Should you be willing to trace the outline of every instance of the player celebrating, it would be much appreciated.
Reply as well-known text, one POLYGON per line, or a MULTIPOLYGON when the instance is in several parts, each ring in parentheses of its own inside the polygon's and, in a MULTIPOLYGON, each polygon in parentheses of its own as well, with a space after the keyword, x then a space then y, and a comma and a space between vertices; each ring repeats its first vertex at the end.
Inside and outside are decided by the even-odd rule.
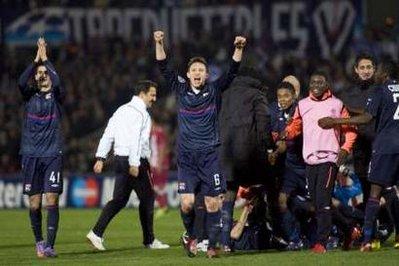
POLYGON ((24 194, 29 195, 30 215, 31 225, 36 241, 36 251, 38 257, 56 257, 54 246, 58 225, 59 218, 58 199, 63 190, 62 171, 62 147, 61 124, 61 104, 65 95, 65 91, 60 85, 60 79, 53 66, 48 60, 46 52, 46 44, 44 38, 39 38, 37 43, 38 47, 37 53, 33 63, 29 65, 19 78, 18 85, 24 100, 25 112, 21 139, 22 171, 24 178, 24 194), (46 207, 48 212, 47 219, 47 241, 43 242, 42 229, 42 215, 41 210, 42 196, 45 192, 46 200, 46 207), (32 75, 34 75, 34 85, 27 84, 32 75))
POLYGON ((189 256, 195 256, 197 252, 196 243, 196 237, 193 231, 194 215, 193 209, 195 194, 199 188, 205 195, 205 202, 207 213, 207 220, 206 225, 209 241, 207 256, 211 258, 216 256, 215 248, 220 227, 221 211, 221 201, 219 196, 225 191, 225 181, 221 174, 217 148, 220 144, 218 128, 218 112, 220 108, 221 93, 227 88, 236 75, 242 58, 243 49, 246 43, 246 39, 240 36, 236 37, 234 43, 235 48, 228 74, 213 83, 207 83, 208 71, 208 65, 203 57, 195 57, 190 59, 187 69, 187 74, 188 81, 169 69, 167 65, 166 54, 164 48, 164 33, 157 30, 154 34, 156 57, 160 69, 167 82, 170 89, 176 92, 179 104, 178 109, 179 134, 178 139, 178 190, 181 195, 181 216, 190 240, 184 246, 189 256))
MULTIPOLYGON (((335 119, 330 117, 324 118, 319 120, 319 125, 324 128, 331 128, 338 125, 349 124, 366 124, 375 119, 376 121, 376 136, 373 143, 373 151, 369 171, 369 175, 368 179, 371 183, 369 198, 366 205, 365 218, 363 230, 364 237, 361 252, 372 251, 371 239, 373 236, 373 225, 380 206, 381 189, 397 184, 399 175, 399 143, 397 139, 399 130, 399 109, 398 105, 399 99, 399 85, 398 81, 393 79, 394 75, 397 74, 397 67, 395 63, 390 61, 385 61, 380 64, 375 75, 375 82, 378 85, 367 101, 365 113, 348 119, 335 119)), ((396 232, 395 248, 399 248, 399 231, 398 206, 393 214, 396 232)))

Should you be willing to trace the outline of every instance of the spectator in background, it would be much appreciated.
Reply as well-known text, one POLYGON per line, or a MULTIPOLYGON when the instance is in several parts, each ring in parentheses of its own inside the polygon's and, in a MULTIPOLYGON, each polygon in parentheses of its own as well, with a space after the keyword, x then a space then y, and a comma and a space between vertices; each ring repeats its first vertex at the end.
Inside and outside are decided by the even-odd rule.
POLYGON ((156 200, 158 204, 159 209, 155 212, 155 219, 162 217, 167 212, 168 208, 167 194, 166 187, 169 173, 170 161, 170 156, 169 139, 167 131, 165 127, 160 120, 161 120, 159 111, 157 112, 154 111, 152 118, 152 127, 150 135, 151 156, 150 160, 151 170, 153 177, 154 186, 154 190, 156 194, 156 200))

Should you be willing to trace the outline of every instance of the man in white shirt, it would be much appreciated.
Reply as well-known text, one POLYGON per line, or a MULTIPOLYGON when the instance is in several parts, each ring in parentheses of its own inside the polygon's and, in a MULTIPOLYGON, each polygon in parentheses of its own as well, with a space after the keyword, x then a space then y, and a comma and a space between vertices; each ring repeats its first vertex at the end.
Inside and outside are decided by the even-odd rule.
POLYGON ((150 172, 150 166, 148 160, 151 154, 149 143, 151 124, 151 119, 147 109, 151 107, 156 100, 156 92, 157 84, 151 81, 146 80, 138 82, 135 91, 135 95, 130 102, 119 107, 110 119, 98 146, 96 154, 97 159, 93 169, 96 174, 101 174, 104 162, 113 144, 115 171, 116 177, 113 194, 113 199, 109 201, 103 209, 100 216, 92 230, 87 234, 87 238, 94 248, 101 250, 105 250, 102 236, 108 224, 119 211, 126 206, 133 188, 134 189, 140 201, 139 208, 140 220, 143 232, 143 243, 145 247, 152 249, 162 249, 169 248, 169 245, 163 244, 159 240, 155 239, 153 230, 154 194, 150 172))

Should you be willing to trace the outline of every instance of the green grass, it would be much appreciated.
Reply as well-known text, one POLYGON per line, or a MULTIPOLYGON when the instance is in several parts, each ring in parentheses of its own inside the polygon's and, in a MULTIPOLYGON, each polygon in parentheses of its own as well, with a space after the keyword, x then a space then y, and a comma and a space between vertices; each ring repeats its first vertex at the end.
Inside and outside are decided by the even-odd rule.
POLYGON ((86 242, 85 235, 94 223, 100 211, 96 209, 91 210, 66 209, 61 211, 60 227, 55 248, 60 256, 55 259, 36 259, 33 238, 30 227, 27 210, 0 210, 0 265, 41 265, 45 264, 58 265, 187 265, 240 265, 244 266, 263 265, 277 265, 281 266, 290 265, 371 265, 379 266, 388 265, 399 265, 399 250, 393 250, 391 241, 379 251, 367 254, 363 254, 356 250, 348 252, 335 251, 322 255, 315 255, 308 251, 296 252, 278 252, 274 251, 245 253, 238 252, 212 260, 206 259, 202 253, 195 258, 188 258, 183 251, 179 244, 179 237, 183 230, 178 212, 174 210, 155 222, 155 232, 157 238, 171 245, 171 249, 165 250, 150 250, 143 248, 141 231, 137 210, 129 209, 123 210, 112 222, 106 232, 105 244, 108 250, 100 253, 92 251, 86 242))

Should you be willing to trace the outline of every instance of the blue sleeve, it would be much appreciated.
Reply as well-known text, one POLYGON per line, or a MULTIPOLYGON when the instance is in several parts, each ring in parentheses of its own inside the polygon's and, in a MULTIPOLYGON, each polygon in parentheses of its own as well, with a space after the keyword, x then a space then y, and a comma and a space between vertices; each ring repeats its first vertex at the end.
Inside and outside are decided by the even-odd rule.
POLYGON ((374 117, 376 117, 381 105, 383 93, 382 88, 378 87, 371 93, 367 100, 366 107, 366 111, 374 117))
POLYGON ((52 83, 53 92, 57 101, 61 102, 65 99, 66 93, 65 88, 61 86, 59 76, 52 63, 48 60, 47 59, 44 63, 44 64, 46 67, 52 83))
POLYGON ((30 97, 34 94, 36 90, 32 87, 28 85, 28 82, 31 76, 32 76, 35 69, 36 64, 35 63, 31 63, 25 70, 21 75, 18 80, 18 87, 24 99, 25 100, 29 100, 30 97))
POLYGON ((183 78, 179 76, 178 75, 176 71, 172 70, 168 67, 168 61, 169 60, 166 59, 162 60, 157 60, 157 63, 159 68, 162 75, 165 79, 167 83, 168 87, 168 89, 174 91, 179 90, 182 84, 186 83, 187 81, 183 78))
POLYGON ((219 90, 223 91, 229 88, 230 85, 233 80, 237 75, 240 64, 240 62, 237 62, 233 60, 231 60, 228 72, 221 77, 217 80, 216 80, 214 84, 216 89, 219 90))

